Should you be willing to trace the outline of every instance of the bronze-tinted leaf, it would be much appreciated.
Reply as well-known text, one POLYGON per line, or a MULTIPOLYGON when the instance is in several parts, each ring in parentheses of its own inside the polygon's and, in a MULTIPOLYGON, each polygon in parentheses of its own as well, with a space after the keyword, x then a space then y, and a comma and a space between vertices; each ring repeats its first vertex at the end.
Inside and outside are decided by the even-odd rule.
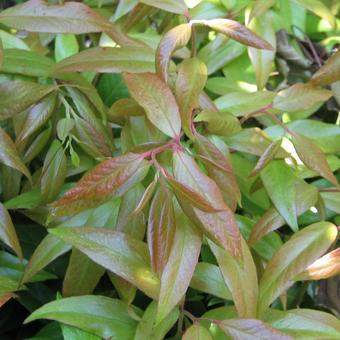
POLYGON ((88 71, 104 73, 113 73, 132 72, 136 73, 151 72, 155 72, 155 53, 151 48, 145 47, 131 47, 127 46, 125 47, 97 47, 85 50, 73 56, 67 58, 58 63, 53 69, 53 73, 74 72, 81 72, 88 71))
POLYGON ((120 276, 141 290, 147 295, 154 299, 158 298, 159 280, 157 276, 151 269, 147 246, 145 243, 130 236, 124 233, 119 232, 104 228, 61 228, 50 228, 49 232, 61 239, 65 242, 72 245, 85 254, 92 260, 103 267, 120 276))
POLYGON ((150 73, 136 74, 126 73, 124 76, 125 81, 129 89, 131 95, 144 109, 148 118, 156 127, 169 136, 174 138, 178 138, 181 130, 181 123, 179 111, 175 98, 170 89, 163 81, 154 74, 150 73))
POLYGON ((37 102, 45 96, 56 89, 56 87, 51 85, 44 85, 32 82, 25 81, 19 80, 6 80, 1 82, 0 83, 0 120, 13 117, 17 114, 22 112, 27 109, 33 104, 37 102))
POLYGON ((298 133, 292 133, 292 141, 299 157, 304 163, 307 167, 316 172, 325 178, 333 184, 337 186, 339 185, 335 176, 334 176, 325 156, 321 149, 309 139, 298 133))
POLYGON ((233 339, 238 340, 249 339, 266 339, 289 340, 293 340, 294 338, 290 336, 275 329, 269 325, 260 320, 252 319, 232 319, 228 320, 218 321, 218 326, 229 336, 233 339))
POLYGON ((146 176, 150 165, 144 159, 141 155, 129 153, 121 156, 109 159, 98 165, 90 172, 81 179, 74 188, 65 193, 63 197, 54 203, 52 207, 51 214, 51 218, 73 214, 99 205, 107 200, 114 195, 118 196, 123 194, 146 176))
POLYGON ((272 302, 290 287, 294 282, 294 277, 304 270, 329 248, 336 238, 338 233, 337 228, 332 224, 328 222, 319 222, 306 227, 293 235, 278 251, 269 262, 261 279, 260 284, 260 288, 258 312, 260 317, 272 302))
POLYGON ((31 0, 22 4, 6 9, 0 13, 0 22, 10 27, 31 32, 66 33, 72 33, 79 34, 93 32, 100 32, 110 28, 110 23, 106 19, 82 3, 72 2, 68 2, 62 5, 50 5, 42 0, 31 0))
POLYGON ((32 107, 28 114, 24 124, 21 129, 19 134, 16 139, 16 144, 18 145, 26 139, 35 132, 39 130, 49 119, 51 117, 56 106, 56 94, 49 94, 46 98, 42 99, 39 103, 32 107))
POLYGON ((211 249, 215 256, 225 282, 230 291, 239 317, 244 318, 249 318, 256 317, 258 300, 258 284, 256 268, 249 248, 243 238, 241 239, 242 249, 241 257, 237 259, 229 252, 217 246, 211 241, 208 242, 211 249))
POLYGON ((240 189, 239 189, 234 172, 232 165, 227 155, 224 155, 209 139, 197 133, 195 135, 195 143, 198 148, 199 155, 204 156, 200 158, 204 164, 206 168, 211 179, 213 179, 221 190, 225 201, 231 210, 235 211, 238 203, 241 197, 240 189))
POLYGON ((253 32, 234 20, 226 19, 214 19, 210 20, 201 20, 203 21, 197 20, 191 22, 194 23, 199 23, 207 26, 214 30, 224 34, 237 41, 245 45, 260 49, 273 50, 273 47, 265 40, 261 38, 253 32))
POLYGON ((329 278, 338 275, 340 272, 340 248, 338 248, 320 258, 310 265, 306 270, 295 277, 295 280, 321 280, 329 278))
POLYGON ((31 181, 31 176, 29 171, 23 162, 20 158, 16 149, 15 145, 11 139, 5 131, 0 127, 0 163, 2 163, 21 172, 22 173, 31 181))
POLYGON ((157 49, 156 54, 156 71, 159 76, 167 83, 168 77, 168 70, 171 57, 175 50, 185 46, 189 42, 191 35, 191 24, 182 24, 175 27, 166 33, 162 38, 157 49))
POLYGON ((328 60, 325 65, 320 68, 313 76, 311 81, 309 82, 312 84, 320 85, 324 86, 338 81, 340 80, 340 50, 339 50, 333 54, 328 60))
POLYGON ((1 241, 14 250, 17 255, 21 258, 22 258, 22 252, 18 237, 10 216, 8 212, 2 203, 0 201, 0 237, 1 241))
POLYGON ((197 58, 191 58, 183 61, 178 68, 178 74, 176 82, 176 97, 180 112, 183 129, 187 136, 193 139, 194 138, 191 126, 193 114, 193 109, 198 108, 199 104, 199 97, 203 90, 207 79, 207 69, 204 63, 197 58))
POLYGON ((151 198, 155 192, 158 181, 158 179, 156 175, 154 179, 149 185, 148 185, 139 201, 137 205, 131 214, 131 216, 135 216, 143 210, 148 203, 151 198))
POLYGON ((157 323, 163 320, 181 300, 185 294, 188 288, 197 263, 201 247, 201 236, 196 230, 192 228, 187 218, 182 212, 178 211, 176 214, 176 232, 168 262, 164 268, 161 278, 161 284, 158 302, 157 323))
POLYGON ((222 194, 216 183, 204 174, 192 158, 181 151, 176 151, 173 156, 174 164, 174 175, 177 181, 184 184, 194 191, 207 199, 217 209, 221 210, 221 212, 209 213, 195 207, 178 195, 177 198, 185 212, 189 216, 194 219, 192 222, 203 230, 212 240, 226 249, 229 249, 235 256, 240 255, 240 234, 233 214, 229 207, 225 204, 222 194))
POLYGON ((175 220, 175 216, 171 193, 167 189, 160 186, 155 195, 151 204, 148 222, 148 231, 147 236, 152 268, 156 272, 161 274, 167 262, 169 257, 173 242, 176 228, 175 220))
POLYGON ((333 94, 331 91, 313 86, 309 84, 297 83, 288 88, 283 90, 278 93, 273 102, 273 106, 274 108, 284 112, 294 112, 303 111, 311 108, 328 100, 333 94))

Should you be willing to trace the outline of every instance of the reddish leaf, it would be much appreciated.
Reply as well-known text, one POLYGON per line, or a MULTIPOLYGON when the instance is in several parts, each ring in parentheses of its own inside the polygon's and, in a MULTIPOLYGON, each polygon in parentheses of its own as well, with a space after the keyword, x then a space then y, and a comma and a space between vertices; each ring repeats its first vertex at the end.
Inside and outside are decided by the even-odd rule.
POLYGON ((186 214, 192 218, 194 223, 201 228, 207 235, 210 238, 224 248, 229 250, 236 256, 240 255, 240 235, 233 213, 224 202, 221 192, 214 181, 201 172, 198 166, 192 158, 180 151, 174 152, 174 175, 178 182, 183 183, 191 189, 207 199, 216 209, 220 209, 222 212, 208 213, 191 205, 179 195, 177 197, 186 214))
POLYGON ((166 33, 162 38, 157 49, 156 54, 156 71, 159 76, 167 83, 168 77, 168 70, 170 62, 171 57, 175 50, 184 47, 189 42, 191 35, 191 24, 182 24, 175 27, 166 33))
POLYGON ((181 130, 181 123, 178 106, 174 97, 170 89, 162 80, 152 73, 134 74, 126 73, 124 76, 125 81, 129 89, 131 95, 144 109, 149 120, 161 131, 171 137, 178 138, 181 130))
POLYGON ((295 277, 295 280, 321 280, 329 278, 340 274, 340 248, 338 248, 320 258, 310 265, 306 270, 295 277))
POLYGON ((10 299, 18 297, 16 294, 12 293, 7 293, 0 295, 0 308, 10 300, 10 299))
POLYGON ((237 41, 245 45, 260 49, 273 50, 273 47, 266 41, 261 38, 253 32, 245 27, 239 23, 235 21, 227 19, 213 19, 211 20, 193 20, 192 23, 197 23, 205 25, 219 32, 224 34, 237 41))
POLYGON ((148 232, 147 236, 152 266, 154 271, 158 273, 162 273, 163 269, 167 262, 169 257, 173 242, 176 228, 174 210, 171 193, 167 189, 160 186, 155 195, 151 204, 148 222, 148 232))
POLYGON ((252 319, 232 319, 228 320, 224 320, 217 323, 220 328, 229 336, 233 339, 237 340, 252 339, 262 339, 289 340, 293 340, 294 338, 273 328, 269 325, 260 320, 252 319))
POLYGON ((200 158, 204 164, 208 172, 209 177, 215 181, 218 186, 221 190, 225 201, 227 203, 231 210, 235 211, 238 203, 241 197, 240 189, 239 189, 231 162, 210 140, 205 137, 201 135, 196 133, 195 136, 195 144, 197 144, 199 154, 204 157, 200 158))
POLYGON ((169 259, 163 271, 161 278, 161 287, 158 302, 157 323, 164 319, 182 299, 188 288, 196 266, 200 252, 201 246, 201 236, 191 227, 189 222, 182 212, 176 212, 176 231, 174 240, 169 259))
POLYGON ((118 157, 109 159, 98 165, 89 173, 82 178, 73 189, 66 192, 64 196, 53 204, 51 212, 51 218, 70 215, 99 205, 114 195, 118 196, 123 194, 129 189, 146 176, 150 165, 144 160, 143 156, 135 154, 129 153, 118 157))
POLYGON ((340 80, 340 50, 339 50, 333 54, 328 60, 325 65, 320 68, 313 76, 311 82, 313 84, 320 85, 324 86, 335 82, 340 80))
POLYGON ((178 70, 178 74, 176 82, 176 97, 180 112, 183 129, 187 136, 193 139, 194 137, 191 129, 193 109, 198 108, 199 104, 199 97, 203 90, 207 79, 207 70, 206 65, 197 58, 191 58, 183 61, 180 65, 178 70))
POLYGON ((13 28, 34 32, 65 33, 72 33, 79 34, 93 32, 100 32, 110 28, 110 23, 103 17, 84 4, 73 2, 68 2, 62 5, 50 5, 42 0, 31 0, 24 3, 7 9, 0 13, 0 22, 13 28))
POLYGON ((31 181, 31 176, 29 171, 23 162, 20 158, 16 149, 15 145, 11 139, 5 131, 0 127, 0 163, 2 163, 21 172, 22 173, 31 181))

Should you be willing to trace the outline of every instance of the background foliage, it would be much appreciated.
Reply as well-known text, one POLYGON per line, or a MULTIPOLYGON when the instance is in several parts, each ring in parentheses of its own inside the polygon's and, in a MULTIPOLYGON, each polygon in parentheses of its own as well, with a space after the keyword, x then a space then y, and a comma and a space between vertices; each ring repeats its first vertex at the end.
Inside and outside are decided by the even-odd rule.
POLYGON ((340 144, 339 109, 340 99, 339 2, 335 0, 240 0, 115 0, 53 1, 32 0, 28 1, 2 1, 0 7, 0 207, 0 335, 1 339, 186 339, 340 339, 338 280, 340 252, 337 243, 340 215, 339 166, 340 144))

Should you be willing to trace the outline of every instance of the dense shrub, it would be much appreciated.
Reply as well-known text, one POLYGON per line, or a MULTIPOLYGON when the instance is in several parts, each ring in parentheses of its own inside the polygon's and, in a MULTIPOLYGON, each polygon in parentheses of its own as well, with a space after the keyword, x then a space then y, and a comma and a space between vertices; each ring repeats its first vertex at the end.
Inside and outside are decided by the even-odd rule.
POLYGON ((0 231, 0 339, 180 339, 340 339, 338 281, 340 252, 337 243, 340 208, 339 170, 340 140, 339 114, 340 94, 340 69, 338 1, 302 0, 156 0, 87 0, 77 1, 3 1, 0 16, 0 231))

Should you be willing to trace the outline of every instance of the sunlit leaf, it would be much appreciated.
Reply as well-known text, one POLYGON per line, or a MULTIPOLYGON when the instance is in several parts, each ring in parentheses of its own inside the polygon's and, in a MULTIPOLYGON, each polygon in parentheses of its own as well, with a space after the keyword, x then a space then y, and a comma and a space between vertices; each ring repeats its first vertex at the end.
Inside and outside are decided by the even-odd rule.
POLYGON ((133 72, 137 73, 150 72, 154 72, 155 68, 154 58, 155 58, 154 52, 150 48, 144 47, 131 47, 127 46, 125 47, 97 47, 85 50, 79 53, 69 57, 57 63, 53 70, 53 73, 73 72, 76 71, 80 72, 89 71, 104 73, 112 73, 133 72))
POLYGON ((184 334, 182 339, 185 340, 211 340, 213 339, 209 331, 204 327, 197 323, 196 323, 189 327, 184 334))
POLYGON ((72 297, 56 300, 44 305, 32 313, 25 321, 25 323, 31 322, 38 319, 46 319, 55 320, 65 324, 79 328, 85 331, 99 336, 103 338, 120 338, 129 339, 133 338, 137 323, 129 315, 126 304, 118 300, 102 296, 94 296, 88 295, 80 297, 72 297))
POLYGON ((90 172, 81 179, 74 188, 66 192, 63 197, 54 203, 51 214, 52 217, 63 216, 73 214, 99 205, 107 200, 114 195, 118 196, 123 194, 129 189, 146 176, 149 168, 148 164, 141 155, 134 154, 130 153, 119 157, 109 159, 98 165, 90 172))
POLYGON ((153 7, 159 8, 163 10, 178 14, 184 14, 187 9, 187 8, 183 0, 140 0, 140 2, 150 6, 155 6, 153 7))
POLYGON ((48 231, 65 242, 72 245, 88 256, 92 260, 112 272, 120 276, 140 289, 153 299, 158 297, 159 281, 155 273, 151 270, 150 261, 146 244, 124 233, 102 228, 53 228, 48 231))
POLYGON ((11 27, 32 32, 67 33, 73 33, 77 34, 93 32, 99 32, 109 28, 110 26, 109 22, 103 17, 82 3, 68 2, 63 5, 48 5, 44 0, 31 0, 24 3, 7 9, 0 13, 0 22, 11 27))
POLYGON ((181 128, 181 123, 179 111, 175 98, 170 89, 162 80, 155 75, 150 73, 136 74, 126 73, 124 76, 125 81, 129 89, 131 95, 144 109, 148 118, 156 127, 169 136, 174 138, 178 138, 181 128))
POLYGON ((261 279, 260 288, 258 312, 261 316, 271 303, 294 283, 294 277, 303 271, 317 259, 321 255, 327 250, 337 237, 337 228, 332 224, 328 222, 320 222, 311 225, 294 234, 278 251, 269 262, 261 279))
POLYGON ((193 109, 198 108, 199 104, 199 97, 205 85, 207 78, 207 70, 205 64, 201 62, 198 58, 191 58, 183 61, 179 67, 176 83, 176 97, 180 112, 183 129, 186 134, 191 138, 194 138, 191 126, 192 123, 193 109))
POLYGON ((167 83, 168 77, 168 70, 171 57, 175 50, 185 46, 189 42, 191 35, 191 24, 182 24, 175 27, 166 33, 162 38, 157 49, 156 54, 156 70, 158 75, 167 83))

